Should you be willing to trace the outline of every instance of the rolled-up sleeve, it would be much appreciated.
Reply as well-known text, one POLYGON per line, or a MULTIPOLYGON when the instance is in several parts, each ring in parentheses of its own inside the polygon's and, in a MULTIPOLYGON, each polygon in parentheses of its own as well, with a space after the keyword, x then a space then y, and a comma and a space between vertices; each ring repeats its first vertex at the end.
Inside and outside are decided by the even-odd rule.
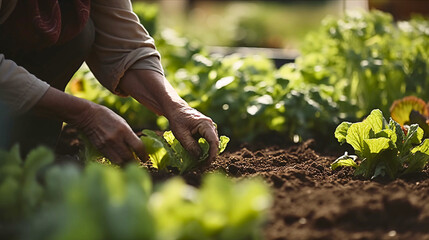
POLYGON ((155 44, 153 39, 139 22, 138 18, 132 10, 132 6, 130 0, 91 0, 91 18, 94 23, 95 29, 95 40, 93 48, 86 62, 93 73, 100 83, 115 94, 122 94, 118 86, 121 78, 128 69, 146 69, 156 71, 163 75, 163 70, 160 61, 160 54, 156 49, 155 44))
POLYGON ((11 112, 18 114, 26 112, 31 108, 39 101, 49 88, 49 84, 39 79, 30 73, 25 69, 19 66, 11 60, 5 58, 3 54, 0 54, 0 102, 9 108, 11 112))

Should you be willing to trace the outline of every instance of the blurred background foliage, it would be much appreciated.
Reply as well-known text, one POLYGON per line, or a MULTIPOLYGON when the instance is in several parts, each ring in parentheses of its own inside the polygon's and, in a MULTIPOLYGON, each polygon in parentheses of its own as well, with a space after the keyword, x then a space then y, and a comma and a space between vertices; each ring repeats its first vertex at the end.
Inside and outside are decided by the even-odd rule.
POLYGON ((307 32, 317 28, 321 20, 328 14, 338 14, 340 5, 338 1, 328 1, 320 0, 318 1, 176 1, 173 5, 171 1, 161 1, 160 21, 159 23, 162 28, 171 28, 176 30, 180 34, 192 39, 198 40, 205 45, 236 46, 243 47, 269 47, 293 49, 297 47, 307 32), (182 11, 176 11, 182 8, 182 11))
MULTIPOLYGON (((313 29, 303 30, 307 24, 294 23, 290 30, 286 20, 273 21, 267 25, 293 32, 300 27, 305 34, 301 37, 297 34, 299 55, 289 63, 277 68, 269 54, 224 54, 211 51, 208 43, 189 32, 184 33, 182 28, 173 29, 163 22, 174 21, 174 16, 166 17, 162 5, 138 1, 133 4, 135 12, 154 38, 162 57, 162 63, 167 77, 179 94, 193 107, 212 118, 218 125, 219 133, 231 137, 231 143, 250 142, 277 136, 284 140, 297 142, 310 138, 323 139, 325 143, 334 142, 333 131, 340 121, 358 121, 376 107, 388 114, 390 105, 396 99, 409 95, 414 95, 427 100, 429 84, 429 22, 423 17, 415 16, 406 21, 395 21, 395 15, 379 11, 344 11, 346 6, 343 1, 323 1, 311 8, 307 7, 307 15, 295 9, 305 9, 301 3, 283 5, 278 2, 271 2, 261 7, 253 8, 257 2, 236 1, 224 4, 225 16, 217 15, 219 21, 214 21, 225 29, 230 27, 229 23, 238 23, 227 19, 241 16, 238 9, 246 9, 244 18, 259 24, 243 24, 240 31, 269 31, 260 25, 264 15, 268 18, 281 6, 288 8, 302 19, 315 17, 313 29), (333 14, 325 17, 327 9, 336 9, 333 14), (324 16, 320 22, 318 16, 324 16), (253 17, 254 12, 261 11, 253 17)), ((83 68, 76 75, 69 87, 72 93, 107 106, 123 116, 134 129, 168 129, 168 123, 165 118, 159 118, 130 98, 122 98, 113 95, 101 87, 87 69, 83 68)), ((218 33, 210 29, 216 25, 199 20, 187 24, 189 28, 206 27, 195 31, 196 35, 203 37, 218 33)), ((265 47, 274 45, 259 45, 267 40, 253 41, 251 37, 244 37, 254 43, 246 43, 235 40, 229 41, 230 46, 252 46, 265 47)), ((275 46, 283 48, 296 45, 287 43, 290 39, 287 34, 281 33, 285 42, 275 46)), ((220 31, 219 35, 231 38, 234 34, 220 31)), ((268 36, 267 32, 255 35, 268 36)), ((289 16, 286 10, 283 14, 289 16)), ((206 3, 214 1, 200 1, 206 3)))

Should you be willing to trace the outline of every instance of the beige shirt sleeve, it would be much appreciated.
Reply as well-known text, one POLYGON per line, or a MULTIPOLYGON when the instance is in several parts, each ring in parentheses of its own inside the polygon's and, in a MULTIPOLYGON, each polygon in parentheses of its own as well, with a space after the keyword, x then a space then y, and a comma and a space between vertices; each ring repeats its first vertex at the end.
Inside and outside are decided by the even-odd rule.
POLYGON ((5 59, 4 55, 0 53, 0 101, 8 107, 11 112, 18 114, 26 112, 38 102, 48 89, 49 85, 28 72, 28 71, 21 67, 11 60, 5 59))
MULTIPOLYGON (((122 94, 117 87, 121 78, 127 69, 148 69, 164 74, 160 62, 160 56, 155 47, 154 42, 142 25, 139 22, 137 17, 132 11, 131 2, 128 0, 91 0, 91 17, 94 23, 96 30, 96 34, 95 43, 92 51, 87 61, 89 67, 99 81, 108 89, 117 94, 122 94)), ((0 53, 0 101, 10 108, 14 113, 23 113, 27 111, 36 104, 45 93, 49 87, 49 85, 36 77, 9 59, 5 59, 4 55, 0 53)), ((0 0, 0 24, 7 18, 16 4, 16 0, 4 1, 0 0)))
POLYGON ((153 39, 139 22, 138 17, 134 14, 130 0, 91 0, 91 17, 95 26, 95 41, 92 52, 86 62, 93 73, 100 83, 111 91, 116 94, 122 94, 118 86, 121 78, 128 69, 149 69, 163 74, 163 70, 160 61, 160 57, 159 53, 156 49, 153 39))

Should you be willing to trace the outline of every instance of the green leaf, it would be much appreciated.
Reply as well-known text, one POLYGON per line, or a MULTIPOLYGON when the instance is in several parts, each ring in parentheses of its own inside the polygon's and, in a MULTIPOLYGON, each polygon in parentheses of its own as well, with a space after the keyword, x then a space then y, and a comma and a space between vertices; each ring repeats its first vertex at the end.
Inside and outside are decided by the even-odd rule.
POLYGON ((392 140, 389 138, 383 137, 379 137, 381 138, 368 139, 364 139, 365 145, 366 145, 365 149, 367 149, 369 154, 375 154, 373 155, 380 153, 385 150, 394 147, 393 144, 392 140))
POLYGON ((369 138, 369 133, 371 129, 370 129, 369 125, 368 125, 363 122, 358 122, 360 123, 355 123, 350 126, 347 132, 346 139, 347 143, 348 143, 353 147, 356 152, 358 156, 362 157, 362 155, 365 151, 365 144, 364 140, 369 138))
POLYGON ((384 177, 386 174, 386 166, 382 163, 381 163, 377 165, 374 171, 374 175, 370 178, 373 179, 379 177, 384 177))
POLYGON ((364 124, 369 126, 369 128, 373 130, 374 133, 377 133, 384 129, 386 124, 386 120, 384 118, 382 112, 378 109, 374 109, 376 110, 371 111, 370 115, 363 121, 364 124))
POLYGON ((8 165, 12 164, 13 165, 19 165, 22 163, 22 159, 20 153, 20 149, 18 144, 16 144, 8 151, 0 149, 0 157, 1 161, 0 162, 0 166, 8 165))
POLYGON ((342 156, 338 158, 331 164, 330 168, 333 170, 337 169, 339 167, 344 167, 342 166, 351 167, 357 168, 358 166, 356 163, 357 156, 353 155, 348 155, 347 151, 343 156, 342 156))
POLYGON ((403 130, 402 129, 401 125, 395 121, 391 118, 390 117, 389 125, 389 129, 393 130, 396 134, 396 140, 395 145, 396 145, 400 152, 402 152, 403 144, 405 139, 405 135, 403 130))
POLYGON ((395 149, 388 149, 390 150, 383 151, 378 157, 377 165, 375 169, 374 174, 371 178, 375 178, 379 176, 385 176, 387 175, 390 179, 394 179, 398 174, 402 166, 402 165, 397 154, 397 150, 395 149))
POLYGON ((228 142, 229 144, 230 138, 226 136, 220 136, 219 151, 218 153, 220 154, 220 153, 224 152, 225 148, 226 149, 228 142))
POLYGON ((363 159, 358 167, 355 172, 354 175, 357 176, 361 175, 366 178, 369 178, 374 175, 372 173, 374 172, 375 168, 374 160, 372 159, 363 159))
POLYGON ((406 162, 408 165, 407 169, 404 172, 404 174, 407 174, 420 171, 425 167, 429 160, 429 139, 425 139, 422 144, 412 149, 410 154, 406 162))
POLYGON ((404 155, 408 154, 413 146, 420 144, 424 134, 423 130, 420 128, 418 124, 411 124, 413 125, 409 126, 407 134, 404 140, 404 142, 401 150, 401 154, 404 155))
POLYGON ((164 139, 165 139, 170 146, 174 144, 174 140, 176 140, 175 136, 173 135, 172 131, 165 131, 163 134, 164 139))
MULTIPOLYGON (((144 130, 143 132, 146 136, 141 137, 147 149, 148 154, 155 167, 159 169, 165 169, 168 167, 173 167, 178 169, 182 173, 188 171, 207 159, 209 154, 209 143, 203 138, 198 139, 198 143, 202 151, 201 156, 197 159, 188 152, 175 137, 171 131, 164 131, 163 137, 159 136, 154 132, 150 130, 144 130)), ((220 137, 219 153, 224 151, 229 140, 229 138, 225 136, 220 137)))
POLYGON ((394 131, 390 129, 384 129, 380 131, 375 134, 374 138, 379 138, 383 137, 384 138, 388 138, 393 142, 391 143, 396 143, 397 141, 397 136, 395 132, 396 131, 394 131))
POLYGON ((168 144, 163 137, 159 136, 154 132, 150 130, 143 130, 142 133, 146 136, 142 136, 141 139, 145 146, 146 151, 154 167, 160 170, 166 170, 167 166, 175 162, 175 157, 170 146, 168 144))
POLYGON ((339 143, 343 144, 346 140, 347 132, 350 127, 353 124, 349 122, 343 122, 336 128, 335 132, 335 136, 337 139, 339 143))
POLYGON ((125 170, 125 174, 127 181, 128 185, 132 184, 136 184, 136 189, 141 190, 144 194, 145 197, 149 198, 149 197, 152 192, 152 186, 153 186, 151 178, 147 171, 145 171, 141 168, 139 167, 135 164, 128 164, 125 170))
POLYGON ((201 155, 199 159, 200 162, 204 161, 208 158, 209 154, 209 150, 210 146, 208 142, 203 138, 200 138, 198 141, 198 143, 202 151, 201 155))
POLYGON ((30 153, 28 154, 23 166, 24 170, 24 175, 29 178, 31 178, 35 176, 37 172, 38 171, 44 167, 54 162, 54 156, 53 151, 45 147, 41 146, 30 151, 30 153))

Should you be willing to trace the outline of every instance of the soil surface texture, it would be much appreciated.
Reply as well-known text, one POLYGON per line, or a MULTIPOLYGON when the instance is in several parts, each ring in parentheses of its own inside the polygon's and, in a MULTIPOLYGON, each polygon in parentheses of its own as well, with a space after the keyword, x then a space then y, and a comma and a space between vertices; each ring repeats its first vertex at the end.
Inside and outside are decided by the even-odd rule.
POLYGON ((322 156, 311 148, 317 144, 313 141, 307 141, 300 145, 291 147, 267 147, 261 148, 243 147, 235 151, 222 154, 212 165, 211 169, 221 169, 232 177, 246 177, 261 176, 272 186, 274 197, 274 202, 265 231, 265 239, 269 240, 292 239, 354 239, 358 240, 383 239, 429 239, 429 172, 427 168, 421 173, 411 177, 391 181, 385 180, 365 180, 354 177, 352 169, 348 168, 332 171, 329 165, 340 155, 332 156, 322 156))

